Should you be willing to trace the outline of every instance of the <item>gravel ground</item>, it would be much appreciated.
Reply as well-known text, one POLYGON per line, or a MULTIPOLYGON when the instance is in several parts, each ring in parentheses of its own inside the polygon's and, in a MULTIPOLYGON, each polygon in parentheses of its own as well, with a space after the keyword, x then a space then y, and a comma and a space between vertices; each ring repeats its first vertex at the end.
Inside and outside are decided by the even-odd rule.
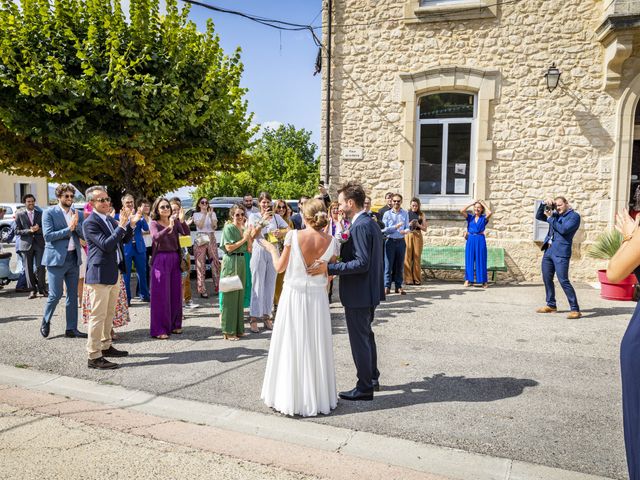
MULTIPOLYGON (((566 300, 559 289, 560 314, 538 315, 534 309, 544 304, 544 288, 540 285, 493 285, 486 290, 433 280, 419 287, 409 287, 407 296, 392 295, 377 311, 376 329, 382 390, 373 402, 341 403, 333 414, 312 419, 301 419, 470 451, 620 479, 626 476, 622 431, 618 352, 621 338, 635 305, 630 302, 612 302, 600 299, 597 291, 586 285, 576 285, 584 316, 581 320, 566 320, 566 300)), ((122 336, 116 346, 131 351, 119 370, 104 372, 86 369, 85 341, 64 338, 63 307, 59 305, 49 339, 43 340, 38 330, 45 299, 27 300, 26 296, 0 289, 0 362, 185 398, 269 413, 259 398, 270 333, 250 334, 238 342, 225 342, 221 337, 217 312, 211 300, 196 299, 200 307, 186 313, 184 334, 163 342, 148 337, 149 312, 147 304, 133 303, 130 324, 118 331, 122 336)), ((338 389, 351 389, 356 382, 341 305, 333 303, 332 310, 338 389)))

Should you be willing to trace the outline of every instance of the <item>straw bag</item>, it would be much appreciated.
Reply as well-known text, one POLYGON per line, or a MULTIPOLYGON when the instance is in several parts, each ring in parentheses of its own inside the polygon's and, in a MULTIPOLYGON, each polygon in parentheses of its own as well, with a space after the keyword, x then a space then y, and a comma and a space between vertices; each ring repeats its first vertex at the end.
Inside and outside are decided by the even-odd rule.
POLYGON ((244 289, 240 278, 237 274, 237 261, 238 260, 234 259, 234 275, 226 277, 221 277, 219 280, 219 285, 218 290, 221 292, 226 293, 244 289))

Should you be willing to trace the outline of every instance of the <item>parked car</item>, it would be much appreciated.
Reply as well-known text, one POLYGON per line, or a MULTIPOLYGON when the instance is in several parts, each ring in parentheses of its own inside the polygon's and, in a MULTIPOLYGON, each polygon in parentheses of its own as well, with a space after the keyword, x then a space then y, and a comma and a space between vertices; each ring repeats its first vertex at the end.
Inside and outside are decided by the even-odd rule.
POLYGON ((0 221, 0 239, 5 237, 11 229, 11 225, 15 219, 18 210, 26 206, 22 203, 0 203, 0 208, 5 210, 4 217, 0 221))

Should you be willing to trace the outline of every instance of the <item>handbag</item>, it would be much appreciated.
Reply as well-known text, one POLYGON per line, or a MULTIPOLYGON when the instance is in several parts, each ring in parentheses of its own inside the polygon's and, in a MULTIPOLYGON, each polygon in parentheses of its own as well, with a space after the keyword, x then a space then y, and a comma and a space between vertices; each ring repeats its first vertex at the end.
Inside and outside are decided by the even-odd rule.
POLYGON ((191 236, 189 235, 180 235, 179 238, 179 244, 181 248, 187 248, 192 246, 193 245, 193 241, 191 236))
POLYGON ((199 247, 207 245, 210 243, 210 239, 209 234, 205 233, 198 233, 195 235, 195 239, 194 241, 195 245, 199 247))
POLYGON ((219 282, 218 290, 221 292, 226 293, 244 289, 240 278, 237 274, 237 263, 234 259, 234 275, 226 277, 220 277, 219 282))

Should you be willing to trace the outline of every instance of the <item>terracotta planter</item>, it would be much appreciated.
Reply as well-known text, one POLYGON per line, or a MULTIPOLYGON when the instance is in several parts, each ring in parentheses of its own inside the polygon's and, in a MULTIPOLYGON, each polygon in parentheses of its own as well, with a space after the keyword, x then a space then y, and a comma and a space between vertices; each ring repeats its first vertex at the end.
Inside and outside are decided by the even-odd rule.
POLYGON ((629 276, 618 283, 611 283, 606 276, 606 270, 598 270, 598 277, 601 284, 601 292, 600 294, 602 298, 613 300, 631 301, 633 297, 634 287, 637 282, 637 280, 634 274, 630 274, 629 276))

